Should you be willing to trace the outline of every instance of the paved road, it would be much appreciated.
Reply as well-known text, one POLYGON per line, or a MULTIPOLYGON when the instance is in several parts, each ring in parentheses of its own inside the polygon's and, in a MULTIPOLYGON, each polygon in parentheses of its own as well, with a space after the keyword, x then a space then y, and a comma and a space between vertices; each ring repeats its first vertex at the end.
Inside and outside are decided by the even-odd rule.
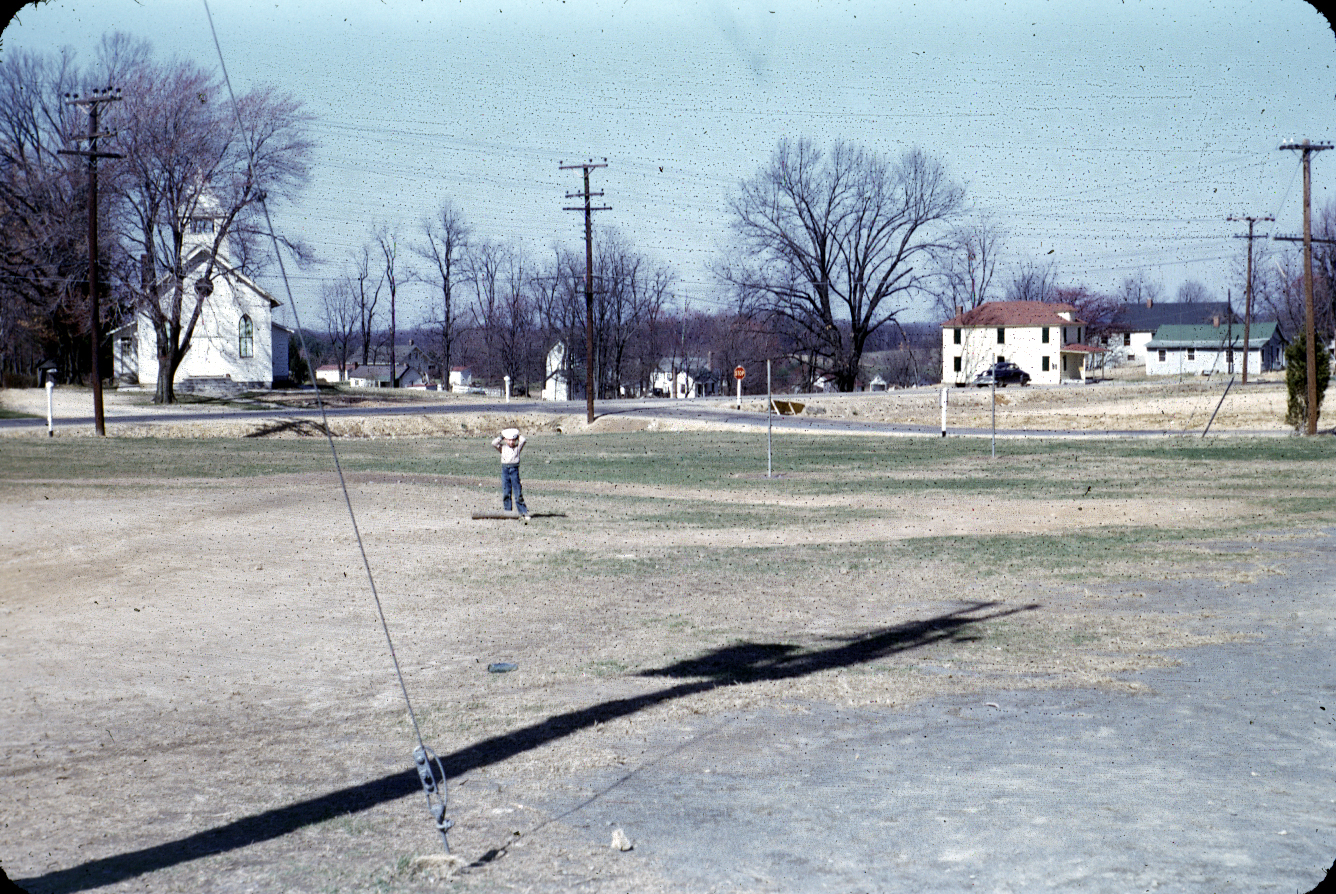
POLYGON ((1209 583, 1178 585, 1149 596, 1151 604, 1195 624, 1204 610, 1259 637, 1255 641, 1183 651, 1181 666, 1137 674, 1150 693, 1130 695, 1088 690, 1009 692, 940 700, 904 711, 850 710, 812 704, 811 714, 741 713, 651 739, 643 764, 627 775, 589 777, 580 799, 546 808, 605 844, 611 827, 622 827, 636 843, 635 856, 656 865, 679 890, 821 892, 1079 891, 1084 892, 1308 892, 1336 859, 1336 625, 1333 620, 1336 570, 1325 538, 1304 544, 1301 561, 1278 560, 1290 573, 1248 590, 1209 583))
MULTIPOLYGON (((600 401, 596 407, 597 415, 684 420, 726 426, 765 427, 772 424, 776 430, 895 436, 941 436, 940 426, 921 426, 815 416, 766 416, 755 411, 739 411, 731 398, 704 398, 686 401, 655 399, 600 401)), ((233 405, 205 406, 188 404, 171 407, 106 406, 105 417, 108 424, 150 424, 231 421, 280 422, 298 420, 319 421, 320 411, 314 408, 285 408, 272 406, 240 407, 233 405)), ((325 412, 330 418, 452 415, 505 412, 567 416, 584 414, 583 402, 441 402, 425 401, 421 403, 374 407, 327 407, 325 412)), ((1118 430, 1080 431, 997 429, 998 437, 1092 438, 1111 437, 1180 436, 1186 432, 1165 430, 1118 430)), ((58 433, 67 430, 91 431, 94 422, 90 406, 86 415, 58 415, 54 422, 58 433)), ((47 428, 44 418, 0 419, 0 432, 30 431, 37 433, 47 428)), ((992 433, 988 428, 949 428, 950 436, 986 437, 992 433)), ((1232 435, 1289 436, 1287 431, 1228 432, 1232 435)))

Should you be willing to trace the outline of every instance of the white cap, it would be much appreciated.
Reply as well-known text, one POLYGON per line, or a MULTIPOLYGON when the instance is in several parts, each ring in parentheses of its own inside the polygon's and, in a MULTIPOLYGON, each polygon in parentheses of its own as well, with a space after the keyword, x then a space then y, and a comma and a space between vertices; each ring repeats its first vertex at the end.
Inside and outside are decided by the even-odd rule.
POLYGON ((519 437, 520 433, 517 428, 509 428, 502 430, 501 435, 502 438, 507 440, 516 439, 519 437))

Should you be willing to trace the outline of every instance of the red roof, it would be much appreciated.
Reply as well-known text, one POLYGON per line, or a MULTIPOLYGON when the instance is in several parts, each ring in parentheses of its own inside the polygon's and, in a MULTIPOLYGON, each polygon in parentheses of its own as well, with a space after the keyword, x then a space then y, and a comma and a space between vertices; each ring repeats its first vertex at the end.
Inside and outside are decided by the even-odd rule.
POLYGON ((1004 301, 986 303, 944 322, 943 327, 1046 326, 1080 325, 1083 321, 1063 318, 1057 315, 1061 312, 1074 314, 1075 309, 1072 305, 1030 301, 1004 301))

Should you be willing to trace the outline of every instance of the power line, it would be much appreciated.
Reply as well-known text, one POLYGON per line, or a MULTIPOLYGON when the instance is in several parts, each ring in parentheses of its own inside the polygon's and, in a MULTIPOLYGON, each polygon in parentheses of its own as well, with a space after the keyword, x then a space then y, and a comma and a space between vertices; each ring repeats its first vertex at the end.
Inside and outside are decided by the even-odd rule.
POLYGON ((1303 270, 1304 274, 1306 358, 1307 400, 1306 434, 1315 436, 1318 410, 1317 405, 1315 323, 1312 265, 1311 208, 1311 156, 1315 152, 1333 148, 1332 144, 1315 144, 1306 139, 1299 143, 1287 143, 1280 146, 1280 150, 1297 150, 1301 152, 1303 177, 1303 220, 1304 228, 1303 241, 1304 247, 1303 270))
POLYGON ((1231 216, 1226 219, 1230 221, 1248 220, 1249 230, 1246 237, 1236 235, 1236 238, 1248 238, 1247 268, 1246 277, 1244 337, 1243 346, 1243 367, 1241 384, 1246 386, 1247 382, 1249 359, 1249 344, 1252 302, 1253 280, 1252 273, 1254 229, 1255 222, 1266 221, 1274 222, 1274 216, 1231 216))
POLYGON ((592 256, 592 211, 611 210, 610 206, 591 207, 591 196, 603 196, 604 192, 590 193, 590 169, 607 167, 606 157, 602 163, 588 162, 572 165, 559 165, 560 170, 582 169, 583 175, 583 193, 566 193, 566 198, 576 198, 583 195, 583 206, 564 206, 563 210, 583 210, 585 223, 586 267, 585 289, 586 311, 586 382, 587 423, 592 424, 594 420, 594 378, 592 256))

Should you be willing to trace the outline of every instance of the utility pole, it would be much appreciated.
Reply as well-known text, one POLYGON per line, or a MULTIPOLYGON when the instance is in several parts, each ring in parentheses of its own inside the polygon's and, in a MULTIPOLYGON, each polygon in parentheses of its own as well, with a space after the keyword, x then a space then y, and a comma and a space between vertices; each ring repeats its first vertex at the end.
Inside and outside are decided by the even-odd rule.
POLYGON ((1315 144, 1306 139, 1299 144, 1289 143, 1281 145, 1280 150, 1298 150, 1302 152, 1303 177, 1303 221, 1304 225, 1303 240, 1303 270, 1304 274, 1306 351, 1307 407, 1306 435, 1316 435, 1317 411, 1315 324, 1312 268, 1311 206, 1311 153, 1333 148, 1332 144, 1315 144))
POLYGON ((1275 217, 1243 216, 1231 216, 1226 219, 1232 221, 1246 220, 1249 224, 1249 231, 1246 237, 1236 236, 1236 238, 1248 238, 1247 273, 1245 300, 1245 317, 1243 343, 1243 366, 1241 383, 1246 386, 1248 378, 1249 343, 1253 284, 1252 268, 1253 252, 1254 226, 1257 221, 1274 221, 1275 217))
POLYGON ((587 423, 592 424, 594 420, 594 387, 595 383, 594 364, 592 263, 592 211, 612 210, 609 206, 591 207, 590 201, 592 196, 603 196, 604 192, 590 193, 590 170, 607 166, 606 157, 602 163, 595 163, 592 159, 584 163, 569 165, 559 164, 559 170, 583 169, 583 193, 566 193, 566 198, 584 197, 584 206, 564 206, 563 210, 583 210, 585 223, 586 261, 585 296, 586 312, 586 383, 587 423))
POLYGON ((88 106, 89 128, 87 136, 82 138, 89 142, 88 150, 59 150, 59 154, 87 156, 88 160, 88 245, 89 262, 88 287, 90 310, 91 370, 93 384, 95 431, 98 436, 106 436, 100 364, 100 305, 98 293, 98 199, 97 158, 124 158, 120 153, 98 152, 98 138, 115 136, 115 132, 99 133, 100 104, 122 100, 120 89, 109 87, 104 91, 94 90, 88 97, 66 94, 66 103, 75 106, 88 106))

